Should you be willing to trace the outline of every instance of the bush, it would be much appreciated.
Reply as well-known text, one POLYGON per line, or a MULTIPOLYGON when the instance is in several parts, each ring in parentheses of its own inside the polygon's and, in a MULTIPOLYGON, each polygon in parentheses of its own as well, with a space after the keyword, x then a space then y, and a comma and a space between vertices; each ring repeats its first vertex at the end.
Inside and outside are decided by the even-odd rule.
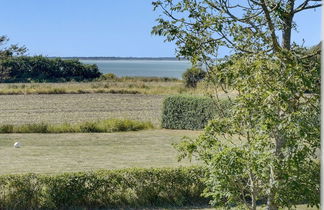
POLYGON ((162 119, 162 127, 170 129, 188 129, 192 130, 201 129, 214 117, 217 116, 217 110, 222 109, 222 111, 228 114, 231 104, 227 101, 222 101, 219 103, 210 98, 206 97, 189 96, 181 95, 176 96, 170 96, 165 99, 163 104, 162 119))
POLYGON ((13 132, 22 133, 48 133, 49 131, 49 125, 44 123, 35 123, 33 124, 29 124, 18 126, 17 127, 13 126, 13 132))
POLYGON ((100 76, 99 80, 116 80, 118 78, 115 74, 111 73, 106 73, 108 74, 104 74, 100 76))
POLYGON ((193 67, 188 69, 183 73, 182 77, 185 83, 185 86, 188 87, 192 88, 196 88, 197 84, 200 80, 204 79, 206 75, 206 72, 201 69, 196 67, 193 67))
POLYGON ((204 177, 204 170, 200 167, 188 167, 184 168, 142 169, 104 170, 93 172, 68 173, 53 176, 29 174, 21 175, 8 175, 0 176, 0 209, 22 209, 27 206, 31 209, 68 209, 83 208, 87 209, 100 208, 121 208, 144 207, 153 207, 195 205, 208 204, 208 199, 202 197, 201 195, 205 187, 201 179, 204 177))

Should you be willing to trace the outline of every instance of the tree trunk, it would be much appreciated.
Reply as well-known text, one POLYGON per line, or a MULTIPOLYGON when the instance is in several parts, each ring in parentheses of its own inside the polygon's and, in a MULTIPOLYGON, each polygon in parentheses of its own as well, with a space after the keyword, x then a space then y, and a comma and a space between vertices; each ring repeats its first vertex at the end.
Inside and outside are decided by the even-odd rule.
POLYGON ((275 196, 273 190, 274 186, 274 182, 275 178, 274 172, 271 166, 270 167, 270 174, 269 185, 270 187, 268 196, 267 201, 267 210, 278 210, 278 206, 275 204, 274 197, 275 196))
POLYGON ((292 25, 294 14, 294 6, 295 0, 288 0, 285 10, 285 12, 281 18, 281 19, 283 22, 282 41, 282 48, 289 50, 290 50, 291 46, 291 37, 292 25))
POLYGON ((270 194, 267 201, 267 210, 278 210, 277 204, 276 206, 273 202, 274 198, 272 194, 272 197, 270 194))
POLYGON ((291 46, 291 36, 292 26, 292 22, 293 16, 289 16, 289 18, 288 16, 284 23, 284 28, 282 32, 282 48, 289 50, 290 50, 291 46))

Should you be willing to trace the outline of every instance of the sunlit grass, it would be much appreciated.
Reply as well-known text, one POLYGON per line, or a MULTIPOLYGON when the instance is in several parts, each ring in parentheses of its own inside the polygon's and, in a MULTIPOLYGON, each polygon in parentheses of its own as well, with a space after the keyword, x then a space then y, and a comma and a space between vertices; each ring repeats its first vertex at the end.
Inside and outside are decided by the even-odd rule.
POLYGON ((153 167, 170 167, 192 165, 188 160, 177 162, 177 151, 173 148, 172 144, 181 141, 182 137, 186 135, 192 137, 198 136, 201 131, 165 130, 149 130, 143 131, 116 133, 92 133, 56 134, 0 134, 0 155, 1 159, 0 164, 0 174, 25 173, 33 172, 36 173, 59 173, 77 171, 85 171, 101 169, 114 169, 134 167, 142 167, 146 168, 153 167), (14 148, 13 144, 18 141, 22 144, 21 148, 14 148))
POLYGON ((124 80, 119 81, 108 81, 86 82, 78 82, 56 83, 20 83, 4 84, 0 84, 0 95, 8 95, 31 94, 74 94, 97 93, 137 94, 145 94, 164 95, 185 93, 192 94, 204 94, 206 90, 205 85, 198 85, 198 89, 185 88, 183 82, 179 80, 172 81, 168 81, 124 80))

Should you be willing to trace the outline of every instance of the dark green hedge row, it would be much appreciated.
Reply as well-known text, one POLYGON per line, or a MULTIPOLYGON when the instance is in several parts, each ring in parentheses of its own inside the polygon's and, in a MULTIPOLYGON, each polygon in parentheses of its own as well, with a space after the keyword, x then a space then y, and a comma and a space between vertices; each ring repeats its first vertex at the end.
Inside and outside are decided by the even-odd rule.
POLYGON ((77 60, 64 60, 59 58, 51 59, 46 57, 40 56, 34 56, 30 57, 26 56, 20 56, 18 57, 9 57, 0 59, 0 82, 28 82, 33 81, 37 82, 60 81, 69 81, 73 80, 77 81, 90 80, 100 77, 101 73, 96 65, 83 64, 77 60))
POLYGON ((145 207, 180 206, 189 205, 200 205, 209 203, 206 198, 200 197, 205 185, 200 181, 204 175, 204 170, 199 167, 186 167, 188 168, 158 169, 142 169, 104 170, 96 172, 91 172, 69 173, 54 176, 30 174, 22 175, 8 175, 0 176, 0 209, 58 209, 81 208, 91 209, 96 208, 112 208, 145 207))
POLYGON ((219 109, 222 109, 222 112, 227 112, 230 108, 230 103, 227 101, 223 101, 217 102, 211 98, 207 97, 190 96, 182 95, 178 95, 174 96, 170 96, 165 99, 163 104, 162 119, 162 127, 170 129, 186 129, 193 130, 200 129, 204 128, 208 121, 217 116, 219 109))

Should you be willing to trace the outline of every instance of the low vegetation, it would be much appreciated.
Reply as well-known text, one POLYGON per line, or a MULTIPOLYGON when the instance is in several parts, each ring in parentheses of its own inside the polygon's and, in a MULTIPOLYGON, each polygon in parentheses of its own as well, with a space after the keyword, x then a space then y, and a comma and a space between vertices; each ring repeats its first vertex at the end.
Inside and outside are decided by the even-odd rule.
POLYGON ((59 209, 82 208, 90 209, 97 208, 158 207, 171 207, 189 205, 208 204, 208 200, 200 195, 205 187, 201 180, 205 171, 199 167, 190 167, 188 168, 136 169, 129 169, 109 171, 105 170, 94 172, 90 172, 68 173, 54 176, 30 174, 20 175, 8 175, 0 176, 0 209, 23 209, 27 206, 32 209, 59 209))
POLYGON ((183 93, 201 95, 205 92, 211 92, 212 88, 206 88, 203 83, 198 83, 197 89, 185 88, 182 81, 170 79, 169 78, 163 79, 135 77, 123 77, 116 80, 111 80, 107 79, 89 82, 75 82, 53 83, 14 83, 6 84, 4 83, 0 84, 0 95, 14 95, 37 94, 75 94, 98 93, 128 94, 139 94, 162 95, 179 94, 183 93))
POLYGON ((174 96, 170 96, 165 99, 163 104, 162 119, 162 127, 170 129, 188 129, 192 130, 204 128, 208 121, 218 116, 216 110, 220 110, 223 112, 229 112, 230 106, 230 102, 224 100, 219 102, 215 102, 212 98, 204 97, 193 96, 183 95, 178 95, 174 96), (216 109, 216 107, 219 108, 221 109, 216 109))
POLYGON ((79 81, 92 80, 96 78, 100 77, 101 73, 96 65, 83 64, 77 60, 64 60, 59 58, 51 59, 46 57, 40 56, 8 56, 0 59, 0 82, 38 82, 61 81, 79 81))
POLYGON ((153 128, 153 125, 149 122, 142 122, 130 120, 122 119, 109 119, 107 120, 102 120, 85 122, 77 124, 63 123, 65 124, 54 124, 54 125, 43 123, 28 124, 22 125, 12 125, 8 124, 4 125, 0 125, 0 133, 87 133, 102 132, 106 133, 126 131, 135 131, 153 128))
POLYGON ((188 69, 183 73, 182 77, 186 87, 189 88, 196 88, 199 81, 203 80, 205 77, 207 73, 200 68, 198 67, 193 67, 188 69))
POLYGON ((140 81, 143 82, 179 82, 180 80, 176 78, 166 77, 153 77, 135 76, 127 76, 119 77, 112 73, 108 73, 100 76, 101 77, 96 80, 101 81, 110 81, 127 82, 131 82, 129 81, 136 82, 140 81))

